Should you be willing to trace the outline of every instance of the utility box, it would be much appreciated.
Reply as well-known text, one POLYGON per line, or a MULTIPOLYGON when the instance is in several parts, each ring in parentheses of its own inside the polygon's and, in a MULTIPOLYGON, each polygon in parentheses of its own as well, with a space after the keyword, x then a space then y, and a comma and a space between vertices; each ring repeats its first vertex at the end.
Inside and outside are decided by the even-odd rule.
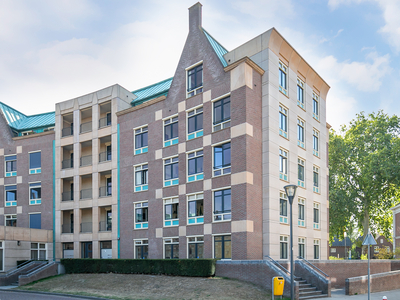
POLYGON ((274 277, 273 280, 273 295, 276 296, 281 296, 283 295, 284 285, 284 278, 282 277, 274 277))

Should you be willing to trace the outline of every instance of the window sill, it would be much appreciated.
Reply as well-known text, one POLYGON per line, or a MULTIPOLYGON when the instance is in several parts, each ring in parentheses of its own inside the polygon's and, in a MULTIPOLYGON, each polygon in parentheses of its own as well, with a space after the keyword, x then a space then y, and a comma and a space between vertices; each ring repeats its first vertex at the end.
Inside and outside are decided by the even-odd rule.
POLYGON ((303 107, 305 107, 305 103, 301 103, 298 99, 297 102, 297 106, 303 110, 304 111, 305 111, 307 110, 303 107))
POLYGON ((216 132, 221 130, 226 129, 231 127, 231 119, 227 120, 226 120, 216 124, 213 124, 213 132, 216 132))
POLYGON ((279 129, 279 136, 280 136, 286 139, 287 140, 289 140, 287 132, 286 132, 281 129, 279 129))
POLYGON ((289 98, 288 93, 287 89, 286 91, 282 86, 279 86, 279 92, 286 97, 289 98))
POLYGON ((212 223, 223 223, 230 222, 233 220, 231 219, 229 220, 219 220, 217 221, 213 220, 212 223))

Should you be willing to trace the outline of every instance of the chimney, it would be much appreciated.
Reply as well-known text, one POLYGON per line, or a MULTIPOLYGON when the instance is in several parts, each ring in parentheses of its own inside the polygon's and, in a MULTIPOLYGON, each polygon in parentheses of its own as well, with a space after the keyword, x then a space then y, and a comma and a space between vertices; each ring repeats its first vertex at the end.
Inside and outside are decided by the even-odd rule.
POLYGON ((189 32, 193 31, 199 28, 201 28, 202 24, 201 25, 202 19, 202 4, 199 2, 198 2, 189 8, 189 32))

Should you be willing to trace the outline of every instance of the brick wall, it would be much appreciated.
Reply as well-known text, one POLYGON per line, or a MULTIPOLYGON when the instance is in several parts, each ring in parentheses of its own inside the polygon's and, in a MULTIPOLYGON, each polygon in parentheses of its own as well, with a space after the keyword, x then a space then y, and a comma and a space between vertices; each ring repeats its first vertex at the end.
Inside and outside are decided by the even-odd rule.
MULTIPOLYGON (((396 289, 400 289, 400 271, 393 271, 393 272, 374 274, 370 276, 370 289, 371 293, 392 290, 396 289)), ((346 285, 345 287, 346 291, 346 295, 364 294, 368 293, 368 276, 360 276, 346 279, 346 285)))

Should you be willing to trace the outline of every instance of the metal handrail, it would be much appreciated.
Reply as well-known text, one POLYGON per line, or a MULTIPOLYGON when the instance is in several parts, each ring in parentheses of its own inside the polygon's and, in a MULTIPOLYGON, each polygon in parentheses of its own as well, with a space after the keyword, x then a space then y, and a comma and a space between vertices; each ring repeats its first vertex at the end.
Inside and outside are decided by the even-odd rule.
POLYGON ((298 256, 298 259, 302 260, 309 264, 314 270, 316 270, 327 278, 331 277, 328 275, 320 269, 307 260, 300 256, 298 256))
POLYGON ((15 267, 10 269, 3 274, 6 276, 10 275, 9 274, 22 267, 28 265, 28 264, 33 262, 35 260, 29 260, 15 267))
POLYGON ((265 255, 265 257, 269 258, 269 260, 273 263, 279 268, 283 271, 290 275, 291 273, 279 263, 273 259, 268 255, 265 255))

